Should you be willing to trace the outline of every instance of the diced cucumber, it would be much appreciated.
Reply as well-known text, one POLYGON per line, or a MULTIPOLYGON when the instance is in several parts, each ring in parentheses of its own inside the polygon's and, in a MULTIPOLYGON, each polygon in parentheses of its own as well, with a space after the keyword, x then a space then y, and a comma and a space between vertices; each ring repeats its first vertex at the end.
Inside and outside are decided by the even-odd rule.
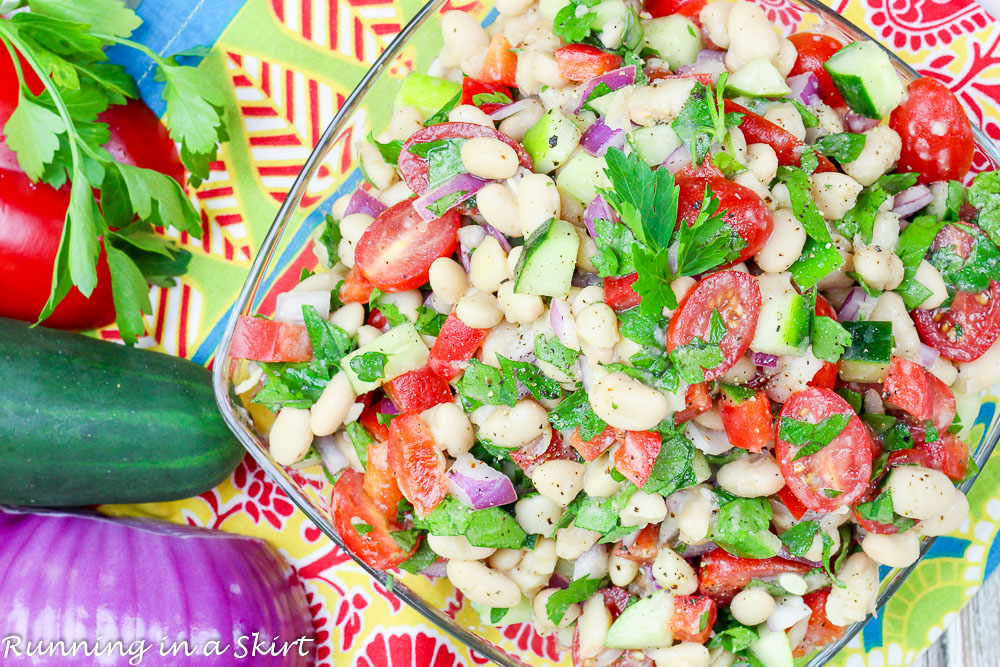
POLYGON ((840 359, 848 361, 855 361, 878 364, 890 364, 893 346, 892 323, 885 321, 846 321, 840 324, 852 335, 852 342, 840 359))
POLYGON ((429 350, 413 324, 405 323, 394 327, 345 357, 341 361, 341 367, 347 374, 353 388, 358 396, 378 388, 385 382, 393 379, 403 374, 420 368, 427 362, 429 350), (361 380, 350 364, 351 360, 368 352, 380 352, 387 356, 384 367, 384 377, 373 381, 361 380))
POLYGON ((631 649, 648 649, 669 647, 673 640, 673 634, 669 627, 674 608, 673 595, 665 590, 658 590, 651 595, 640 599, 627 608, 610 627, 607 632, 604 643, 608 648, 631 649))
POLYGON ((543 16, 550 20, 553 20, 560 10, 568 4, 569 4, 569 0, 539 0, 539 10, 543 16))
POLYGON ((515 269, 515 292, 521 294, 529 294, 558 297, 566 295, 570 288, 579 247, 580 239, 575 227, 568 222, 555 218, 550 218, 536 229, 525 242, 524 247, 515 269))
POLYGON ((636 129, 632 133, 635 147, 640 158, 649 166, 658 166, 678 148, 683 142, 670 125, 666 124, 660 124, 636 129))
POLYGON ((591 22, 592 29, 598 32, 597 38, 605 48, 616 49, 622 46, 634 51, 643 43, 643 28, 638 16, 632 8, 622 0, 605 0, 592 9, 596 15, 595 19, 591 22))
POLYGON ((853 42, 835 53, 823 66, 830 73, 833 83, 851 109, 859 115, 875 119, 882 118, 898 106, 905 95, 905 89, 886 52, 874 42, 853 42))
POLYGON ((691 20, 678 14, 671 15, 642 21, 645 45, 658 53, 659 58, 667 62, 671 69, 694 63, 703 45, 700 30, 691 20))
POLYGON ((396 99, 398 104, 414 107, 425 117, 431 116, 461 92, 461 85, 447 80, 412 71, 403 82, 396 99))
POLYGON ((694 449, 691 466, 695 476, 696 484, 700 484, 708 480, 712 475, 710 465, 702 450, 694 449))
POLYGON ((596 196, 599 188, 603 189, 610 188, 610 182, 605 172, 607 165, 605 157, 595 157, 582 150, 578 150, 561 168, 556 178, 556 184, 562 196, 569 196, 584 205, 589 204, 596 196))
POLYGON ((804 296, 791 292, 764 301, 761 307, 757 328, 750 349, 756 352, 781 356, 787 355, 798 356, 803 355, 808 344, 811 324, 810 302, 804 296))
POLYGON ((579 143, 582 133, 575 123, 556 109, 550 109, 542 117, 524 136, 523 145, 533 160, 535 173, 549 173, 566 161, 579 143))
POLYGON ((880 384, 884 382, 888 374, 889 364, 864 362, 860 361, 846 361, 841 359, 839 363, 838 372, 840 378, 846 382, 876 383, 880 384))
POLYGON ((759 57, 748 62, 731 75, 726 82, 726 90, 739 94, 755 97, 777 97, 788 95, 791 91, 784 78, 767 57, 759 57))
POLYGON ((502 617, 498 621, 494 622, 490 619, 495 609, 474 602, 470 602, 473 609, 478 615, 481 625, 485 626, 502 627, 513 624, 527 622, 532 619, 533 613, 531 603, 523 596, 521 600, 516 606, 507 609, 498 609, 497 612, 504 612, 502 617))
POLYGON ((772 631, 768 629, 766 623, 757 627, 759 637, 748 649, 764 667, 794 667, 794 661, 790 644, 786 633, 780 630, 772 631))

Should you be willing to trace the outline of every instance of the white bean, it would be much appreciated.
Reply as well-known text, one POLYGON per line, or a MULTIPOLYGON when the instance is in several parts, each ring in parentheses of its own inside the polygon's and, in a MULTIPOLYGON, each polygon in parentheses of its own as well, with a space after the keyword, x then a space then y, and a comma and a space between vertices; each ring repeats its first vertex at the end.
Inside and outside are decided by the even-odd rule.
POLYGON ((473 105, 458 105, 448 113, 448 120, 451 122, 464 122, 487 127, 491 129, 495 127, 493 120, 484 112, 480 108, 473 105))
POLYGON ((876 245, 883 249, 894 250, 898 242, 900 230, 900 220, 898 215, 890 211, 877 213, 873 225, 871 245, 876 245))
POLYGON ((951 500, 942 511, 940 508, 938 514, 922 521, 911 529, 919 535, 932 536, 945 535, 958 529, 967 520, 969 513, 969 503, 965 495, 959 489, 955 489, 951 500))
POLYGON ((660 122, 669 122, 675 119, 683 108, 689 97, 695 83, 694 79, 666 79, 656 81, 649 85, 632 90, 627 100, 630 119, 636 124, 644 126, 650 126, 660 122))
POLYGON ((389 128, 389 139, 404 141, 417 131, 423 128, 423 118, 419 111, 413 107, 405 105, 394 106, 389 128))
POLYGON ((557 216, 560 209, 560 195, 554 181, 549 177, 543 174, 528 174, 518 182, 517 197, 518 213, 522 232, 524 236, 529 236, 536 228, 549 219, 557 216))
POLYGON ((488 564, 495 570, 506 573, 516 567, 520 562, 524 554, 523 550, 504 548, 495 551, 488 559, 488 564))
POLYGON ((884 292, 878 299, 868 318, 872 321, 887 321, 891 323, 894 342, 894 354, 915 361, 920 361, 921 349, 920 337, 908 313, 902 298, 896 292, 884 292))
MULTIPOLYGON (((549 634, 556 629, 556 625, 552 623, 548 616, 547 609, 547 604, 550 598, 560 589, 552 588, 548 588, 543 590, 536 595, 533 602, 534 622, 535 628, 544 636, 549 634)), ((581 606, 575 602, 566 609, 558 627, 564 628, 569 627, 572 623, 578 619, 581 613, 581 606)))
POLYGON ((723 377, 724 382, 732 384, 744 384, 753 378, 756 373, 756 367, 748 356, 743 356, 729 369, 723 377))
POLYGON ((763 247, 757 253, 754 258, 760 268, 769 273, 779 273, 787 270, 800 256, 806 240, 806 234, 804 228, 789 209, 779 209, 773 213, 774 229, 763 247))
POLYGON ((269 435, 269 450, 272 458, 280 465, 291 465, 303 459, 311 446, 313 438, 313 433, 310 426, 310 411, 306 409, 295 408, 286 406, 280 410, 272 425, 269 435))
POLYGON ((621 483, 615 480, 610 474, 609 468, 611 464, 609 454, 604 453, 587 465, 584 477, 584 489, 588 496, 597 497, 609 497, 615 494, 621 487, 621 483))
POLYGON ((604 642, 612 621, 611 614, 605 606, 602 595, 593 595, 584 605, 583 611, 578 622, 579 646, 579 656, 583 659, 596 657, 604 648, 604 642))
POLYGON ((456 305, 456 316, 469 327, 481 329, 489 329, 500 323, 503 318, 503 313, 495 297, 490 294, 478 291, 473 291, 462 297, 456 305))
POLYGON ((806 130, 801 115, 795 106, 787 103, 774 105, 765 112, 764 118, 789 132, 802 142, 806 137, 806 130))
POLYGON ((545 312, 544 302, 540 296, 532 294, 522 294, 514 292, 514 280, 506 280, 499 285, 497 292, 497 302, 503 315, 510 323, 529 324, 538 320, 545 312))
POLYGON ((572 561, 578 558, 595 544, 602 535, 597 532, 572 525, 558 530, 555 535, 556 551, 559 558, 572 561))
POLYGON ((670 406, 666 397, 660 392, 621 372, 615 372, 604 376, 595 383, 590 394, 590 402, 595 413, 613 427, 629 430, 642 431, 650 430, 662 421, 670 411, 670 406))
POLYGON ((947 288, 943 279, 939 271, 925 259, 922 259, 914 276, 915 280, 932 292, 928 297, 917 306, 920 310, 931 310, 940 306, 948 298, 947 288))
POLYGON ((766 186, 773 180, 776 174, 778 166, 778 161, 775 150, 769 145, 765 143, 755 143, 747 145, 747 160, 745 165, 758 181, 766 186))
POLYGON ((749 2, 740 1, 735 4, 729 13, 728 25, 729 48, 726 53, 725 62, 728 70, 734 72, 750 61, 756 58, 774 59, 780 52, 781 46, 779 38, 767 16, 761 8, 749 2))
POLYGON ((518 210, 517 199, 508 187, 502 183, 491 183, 482 188, 476 195, 476 200, 480 213, 487 222, 505 235, 515 238, 523 236, 518 210))
POLYGON ((491 236, 487 236, 473 252, 470 260, 469 281, 477 289, 486 293, 495 293, 502 282, 509 277, 506 260, 507 256, 497 240, 491 236))
POLYGON ((1000 381, 1000 338, 998 338, 988 350, 977 359, 970 362, 961 362, 957 364, 957 379, 954 385, 955 390, 961 393, 972 394, 990 387, 1000 381))
POLYGON ((536 80, 542 85, 557 89, 562 88, 569 85, 570 81, 562 76, 560 66, 554 57, 547 53, 540 52, 535 54, 533 65, 533 74, 536 80))
POLYGON ((544 496, 540 495, 533 495, 520 499, 515 505, 515 518, 517 522, 526 533, 531 534, 551 535, 555 525, 563 514, 563 509, 544 496))
POLYGON ((479 547, 473 546, 465 536, 441 536, 428 534, 426 539, 429 547, 440 556, 452 560, 478 561, 489 557, 497 550, 493 548, 479 547))
POLYGON ((606 348, 612 347, 618 343, 619 339, 618 322, 616 313, 604 303, 594 303, 584 308, 576 318, 578 336, 581 341, 595 347, 606 348))
POLYGON ((364 306, 359 303, 350 303, 343 306, 334 312, 329 318, 330 323, 338 327, 350 336, 356 335, 359 328, 364 324, 364 306))
POLYGON ((589 285, 577 291, 575 295, 572 299, 571 308, 571 312, 574 317, 578 317, 582 311, 592 304, 604 302, 604 291, 602 286, 598 285, 589 285))
POLYGON ((774 610, 776 605, 773 597, 765 590, 761 588, 745 588, 734 597, 730 605, 730 610, 737 621, 748 626, 755 626, 766 621, 774 610))
POLYGON ((693 421, 699 425, 711 430, 720 431, 724 430, 724 425, 722 421, 721 410, 718 405, 714 405, 712 408, 696 416, 693 421))
POLYGON ((341 196, 335 200, 331 208, 331 215, 336 220, 341 220, 345 217, 347 208, 353 196, 353 193, 348 193, 341 196))
POLYGON ((360 148, 360 160, 364 167, 364 173, 378 190, 385 190, 398 180, 399 176, 394 168, 386 162, 377 148, 372 143, 365 141, 360 148))
POLYGON ((497 0, 496 5, 497 11, 505 18, 515 17, 525 13, 534 4, 534 0, 497 0))
POLYGON ((349 267, 353 267, 355 249, 357 244, 369 226, 374 222, 374 218, 366 214, 356 213, 347 216, 342 219, 339 226, 342 236, 338 246, 338 257, 343 264, 349 267))
POLYGON ((864 187, 848 175, 835 172, 814 173, 811 177, 811 191, 812 197, 824 218, 828 220, 839 220, 855 205, 857 197, 864 187))
POLYGON ((405 181, 399 181, 383 191, 378 196, 379 201, 387 207, 391 207, 400 202, 413 196, 413 193, 408 186, 405 181))
POLYGON ((432 290, 442 301, 450 305, 457 303, 465 294, 468 290, 469 284, 465 271, 459 263, 448 257, 438 257, 431 265, 429 271, 429 282, 432 290))
POLYGON ((796 62, 798 54, 795 45, 789 40, 785 38, 780 38, 780 50, 776 57, 772 58, 772 61, 782 76, 787 77, 796 62))
POLYGON ((457 588, 471 601, 491 608, 508 608, 516 606, 521 601, 522 593, 514 581, 504 574, 493 570, 477 560, 449 560, 446 567, 448 579, 457 588))
POLYGON ((560 506, 565 507, 576 497, 583 488, 584 465, 575 461, 563 460, 551 460, 542 463, 535 468, 531 475, 532 482, 540 494, 560 506))
POLYGON ((938 515, 942 507, 946 507, 953 498, 954 486, 950 479, 940 471, 917 466, 906 465, 895 468, 890 475, 886 487, 891 494, 894 511, 904 516, 915 519, 931 519, 938 515))
POLYGON ((697 487, 690 493, 686 494, 687 499, 676 516, 676 520, 681 540, 689 544, 700 543, 707 537, 710 527, 712 514, 715 508, 712 492, 703 487, 697 487))
POLYGON ((438 446, 445 448, 450 456, 455 457, 468 452, 474 444, 475 439, 472 426, 468 417, 456 403, 441 403, 421 412, 421 418, 431 431, 438 446))
POLYGON ((920 539, 915 532, 909 530, 903 533, 891 534, 868 533, 862 542, 862 547, 865 553, 873 560, 881 565, 897 568, 909 566, 919 558, 920 539))
POLYGON ((625 506, 619 513, 620 521, 623 526, 643 526, 648 524, 661 522, 667 516, 667 508, 663 497, 658 494, 650 494, 637 489, 629 498, 625 506))
POLYGON ((612 583, 617 586, 621 587, 625 587, 633 581, 638 573, 639 565, 636 561, 612 554, 609 559, 609 572, 612 583))
POLYGON ((519 167, 519 160, 513 148, 500 140, 490 137, 475 137, 465 141, 461 149, 461 160, 466 169, 474 175, 485 179, 500 180, 512 177, 517 171, 519 167))
POLYGON ((412 322, 417 320, 419 307, 423 305, 423 295, 418 289, 399 292, 389 292, 385 293, 378 298, 378 304, 390 304, 396 307, 402 315, 412 322))
POLYGON ((730 13, 734 5, 726 0, 716 0, 705 5, 701 10, 699 16, 703 30, 711 42, 723 49, 728 49, 730 42, 728 25, 730 13))
POLYGON ((718 471, 717 478, 721 487, 737 496, 750 498, 769 496, 779 491, 785 484, 780 468, 772 455, 765 453, 755 454, 751 453, 743 456, 722 466, 718 471))
POLYGON ((664 544, 659 550, 652 564, 653 577, 657 583, 675 595, 689 595, 695 592, 698 586, 698 577, 693 567, 675 551, 664 544))
POLYGON ((451 67, 460 65, 468 55, 479 51, 484 51, 488 48, 490 41, 488 34, 473 15, 462 11, 449 11, 442 14, 440 21, 444 46, 441 53, 442 64, 451 67))
POLYGON ((845 172, 863 185, 868 186, 873 184, 896 163, 901 154, 902 140, 895 130, 886 125, 879 125, 864 133, 866 140, 863 149, 856 160, 840 164, 845 172))
POLYGON ((518 112, 504 119, 498 127, 499 131, 509 136, 517 141, 522 141, 527 131, 539 121, 545 113, 545 109, 542 104, 531 98, 524 99, 526 103, 518 112))
POLYGON ((487 440, 498 447, 517 448, 539 438, 547 439, 551 437, 551 427, 546 409, 530 398, 520 400, 512 409, 501 405, 488 417, 482 423, 479 430, 479 437, 487 440))
POLYGON ((864 620, 869 613, 873 612, 879 584, 878 565, 862 552, 849 555, 837 573, 838 578, 843 583, 843 587, 836 586, 832 588, 826 604, 826 614, 829 621, 838 626, 845 626, 864 620))
POLYGON ((310 409, 310 427, 314 435, 321 436, 330 435, 343 425, 349 411, 354 402, 355 395, 346 373, 337 373, 327 384, 317 401, 310 409))
POLYGON ((712 659, 709 649, 703 645, 695 642, 684 641, 665 648, 654 649, 646 651, 647 656, 653 659, 656 667, 709 667, 712 659))

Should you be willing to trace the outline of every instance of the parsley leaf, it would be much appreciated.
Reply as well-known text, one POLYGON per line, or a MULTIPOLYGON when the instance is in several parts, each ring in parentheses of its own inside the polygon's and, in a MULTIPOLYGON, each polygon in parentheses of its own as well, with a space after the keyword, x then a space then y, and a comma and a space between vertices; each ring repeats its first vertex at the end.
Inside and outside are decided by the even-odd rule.
POLYGON ((508 104, 512 103, 511 98, 502 92, 493 92, 491 93, 478 93, 473 95, 472 100, 473 105, 478 106, 485 104, 508 104))
POLYGON ((469 412, 485 404, 494 405, 506 405, 512 407, 516 404, 517 396, 516 384, 500 369, 483 363, 474 358, 469 360, 463 375, 456 385, 459 397, 464 409, 469 412))
POLYGON ((789 553, 797 557, 804 557, 811 547, 815 536, 820 529, 819 522, 812 520, 802 521, 792 527, 780 535, 780 539, 788 548, 789 553))
POLYGON ((978 174, 973 181, 968 192, 968 199, 970 204, 979 210, 976 219, 976 223, 989 237, 994 244, 1000 245, 1000 172, 991 171, 978 174))
POLYGON ((830 134, 819 138, 813 146, 816 152, 833 158, 840 162, 851 162, 857 159, 863 150, 866 142, 866 134, 844 133, 830 134))
POLYGON ((594 255, 591 259, 600 277, 619 276, 629 275, 635 271, 633 251, 636 241, 635 235, 627 225, 599 218, 594 221, 595 230, 597 234, 595 238, 598 254, 594 255))
POLYGON ((766 498, 743 498, 731 497, 727 502, 721 502, 718 514, 712 524, 711 539, 730 554, 743 558, 768 558, 776 555, 780 550, 781 541, 769 529, 772 513, 771 507, 766 498))
POLYGON ((572 0, 562 7, 554 17, 553 26, 553 33, 568 43, 581 42, 591 34, 591 24, 597 19, 597 13, 592 8, 599 4, 600 0, 572 0))
POLYGON ((20 167, 32 181, 38 181, 43 176, 45 165, 52 161, 60 144, 60 135, 65 132, 65 125, 60 116, 34 100, 38 99, 22 90, 18 92, 17 106, 10 115, 4 128, 7 146, 15 152, 20 167))
POLYGON ((717 310, 713 310, 710 317, 709 328, 706 339, 695 336, 686 344, 675 347, 669 355, 676 368, 681 379, 690 384, 705 382, 705 370, 713 369, 723 362, 723 356, 720 344, 727 332, 726 325, 717 310))
POLYGON ((553 594, 546 603, 546 613, 550 621, 558 625, 562 620, 568 608, 573 604, 583 602, 590 598, 598 589, 604 580, 600 578, 591 578, 586 576, 572 581, 566 589, 560 590, 553 594))
POLYGON ((672 429, 665 433, 661 431, 661 438, 662 444, 649 476, 641 489, 647 493, 656 493, 667 496, 679 489, 696 484, 697 480, 692 464, 694 456, 694 445, 678 431, 672 429))
POLYGON ((357 375, 360 380, 364 382, 374 382, 384 378, 385 366, 388 358, 386 354, 378 351, 369 351, 356 356, 350 359, 350 367, 357 375))
POLYGON ((424 306, 418 306, 417 311, 418 316, 414 326, 421 335, 438 336, 447 318, 447 314, 443 314, 424 306))
POLYGON ((360 535, 364 535, 370 532, 374 529, 371 525, 363 523, 351 523, 355 529, 360 535))
POLYGON ((815 203, 811 193, 812 186, 809 177, 802 169, 788 166, 780 166, 777 172, 777 178, 787 186, 794 216, 803 226, 809 238, 813 239, 819 243, 832 243, 832 238, 821 213, 815 203))
POLYGON ((549 337, 541 333, 535 338, 534 347, 536 358, 551 364, 555 367, 569 376, 574 376, 580 352, 567 347, 560 342, 556 336, 549 337))
POLYGON ((409 558, 399 564, 398 567, 403 570, 414 574, 418 574, 422 572, 432 564, 438 560, 438 555, 431 549, 426 540, 422 540, 417 549, 409 558))
POLYGON ((535 365, 527 362, 513 361, 501 355, 497 355, 503 373, 510 379, 523 384, 534 397, 539 400, 552 400, 561 397, 561 387, 557 381, 544 375, 541 370, 535 365))
POLYGON ((462 94, 461 91, 457 93, 437 111, 424 122, 424 126, 428 127, 446 122, 448 121, 448 115, 459 103, 462 94))
POLYGON ((374 136, 372 132, 368 133, 368 141, 374 145, 378 150, 381 156, 386 163, 393 166, 397 165, 402 146, 404 142, 401 140, 391 140, 387 142, 379 142, 374 136))
POLYGON ((837 362, 845 350, 852 342, 851 334, 838 322, 832 318, 825 316, 813 316, 812 350, 815 357, 831 362, 837 362))
POLYGON ((904 280, 893 290, 901 295, 907 310, 912 310, 933 293, 915 279, 915 274, 931 245, 935 237, 945 223, 936 220, 934 216, 919 216, 911 221, 909 225, 901 232, 895 251, 904 265, 904 280))
POLYGON ((367 469, 368 457, 368 447, 376 443, 374 439, 360 423, 354 421, 345 425, 345 431, 352 444, 354 449, 363 468, 367 469))
POLYGON ((927 259, 941 274, 946 284, 953 290, 977 293, 988 289, 992 281, 1000 280, 1000 250, 978 229, 971 226, 956 225, 972 234, 974 238, 971 253, 964 259, 950 246, 936 249, 931 252, 927 259))
POLYGON ((884 491, 873 500, 857 505, 857 513, 864 519, 887 525, 895 525, 901 532, 905 532, 914 524, 913 520, 902 516, 895 513, 890 491, 884 491))
POLYGON ((851 414, 833 414, 817 423, 785 417, 780 420, 779 438, 799 448, 792 460, 797 460, 816 453, 823 449, 846 428, 851 418, 851 414))
POLYGON ((740 125, 744 116, 742 113, 726 113, 724 109, 724 101, 723 97, 728 74, 723 72, 719 78, 714 95, 711 89, 699 82, 695 83, 690 96, 676 119, 672 122, 671 126, 687 147, 695 164, 700 166, 713 142, 725 143, 728 139, 727 129, 740 125))
POLYGON ((667 247, 672 239, 677 218, 679 189, 671 173, 665 169, 652 170, 634 154, 627 155, 617 148, 610 148, 606 154, 607 167, 605 171, 613 187, 603 193, 608 202, 622 217, 641 244, 657 248, 667 247))
POLYGON ((415 518, 414 527, 428 530, 432 535, 453 536, 464 535, 473 546, 492 548, 507 548, 518 549, 524 545, 526 534, 512 516, 499 507, 476 510, 467 507, 452 496, 446 496, 433 511, 423 518, 415 518))
POLYGON ((353 346, 353 339, 344 331, 320 316, 315 307, 306 304, 302 308, 305 326, 311 342, 316 360, 326 363, 330 368, 339 364, 340 360, 350 352, 353 346))
POLYGON ((567 397, 548 413, 549 420, 555 430, 572 430, 579 427, 582 440, 591 440, 604 431, 608 425, 596 415, 589 403, 587 392, 581 388, 567 397))
POLYGON ((260 363, 265 372, 265 381, 263 386, 251 401, 263 405, 273 412, 278 412, 282 406, 301 408, 308 408, 316 402, 331 378, 330 369, 324 364, 313 361, 300 363, 260 363))
POLYGON ((428 169, 427 175, 428 183, 428 189, 433 189, 451 180, 457 175, 467 171, 461 159, 461 148, 466 140, 459 138, 446 138, 410 146, 408 150, 412 155, 425 158, 428 169))

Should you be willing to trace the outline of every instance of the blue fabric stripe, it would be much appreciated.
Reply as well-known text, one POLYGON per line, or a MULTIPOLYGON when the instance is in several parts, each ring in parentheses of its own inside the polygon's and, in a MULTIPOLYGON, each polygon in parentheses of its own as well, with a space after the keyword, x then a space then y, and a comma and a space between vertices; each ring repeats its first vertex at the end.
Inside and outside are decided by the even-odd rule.
MULTIPOLYGON (((247 0, 174 0, 167 2, 160 0, 144 0, 136 11, 144 22, 130 38, 145 45, 158 54, 167 56, 199 45, 212 46, 247 0)), ((144 55, 129 47, 117 46, 107 50, 108 55, 111 60, 124 66, 138 83, 142 99, 160 116, 164 113, 165 105, 159 96, 163 85, 154 79, 155 64, 144 55)))

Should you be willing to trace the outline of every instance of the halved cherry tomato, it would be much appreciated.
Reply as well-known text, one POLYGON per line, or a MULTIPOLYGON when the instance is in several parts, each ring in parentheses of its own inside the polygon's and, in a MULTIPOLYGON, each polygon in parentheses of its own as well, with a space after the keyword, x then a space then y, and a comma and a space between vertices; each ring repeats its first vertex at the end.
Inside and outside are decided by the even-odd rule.
POLYGON ((929 443, 925 442, 922 428, 910 426, 910 430, 914 437, 916 445, 914 448, 899 450, 890 453, 887 466, 891 468, 898 465, 913 464, 941 471, 952 480, 957 482, 965 478, 967 470, 970 450, 969 445, 960 439, 954 434, 946 432, 939 433, 937 441, 929 443))
POLYGON ((944 83, 932 78, 924 77, 910 83, 904 100, 890 115, 889 126, 898 133, 902 141, 902 151, 896 169, 901 172, 915 172, 919 174, 918 182, 926 184, 946 180, 962 180, 969 171, 973 161, 975 146, 971 124, 963 107, 944 83))
POLYGON ((658 553, 659 537, 659 525, 649 524, 639 531, 634 541, 628 547, 623 541, 615 548, 614 555, 637 562, 646 564, 652 563, 658 553))
POLYGON ((816 649, 827 645, 839 639, 845 633, 845 628, 834 624, 827 618, 825 609, 827 600, 832 588, 825 588, 808 593, 803 596, 803 602, 810 607, 812 611, 805 635, 793 652, 793 656, 797 658, 807 655, 816 649))
POLYGON ((777 557, 761 559, 750 559, 733 556, 722 549, 718 548, 701 557, 699 575, 699 593, 708 596, 720 604, 726 604, 743 588, 754 579, 767 579, 785 573, 803 574, 812 569, 810 565, 777 557))
POLYGON ((389 398, 400 411, 406 412, 410 411, 421 412, 441 403, 452 402, 453 395, 447 382, 426 365, 419 369, 403 374, 384 384, 383 388, 389 398))
POLYGON ((754 336, 761 304, 761 296, 757 280, 748 274, 735 271, 722 271, 703 278, 687 293, 669 322, 667 334, 667 350, 671 351, 697 337, 707 341, 710 321, 713 311, 718 311, 727 328, 727 332, 720 345, 724 360, 714 368, 705 370, 705 380, 710 381, 722 376, 747 350, 754 336))
POLYGON ((635 485, 640 488, 645 484, 651 472, 662 445, 661 437, 658 433, 643 431, 627 431, 623 441, 614 454, 615 467, 624 476, 635 485))
POLYGON ((510 137, 494 129, 472 123, 456 122, 448 122, 435 125, 419 130, 409 137, 401 148, 398 163, 399 170, 408 187, 419 196, 428 190, 428 165, 426 159, 410 152, 410 146, 446 139, 467 139, 481 137, 493 138, 505 143, 513 149, 517 155, 521 166, 530 170, 533 164, 531 158, 521 145, 510 137))
POLYGON ((889 402, 907 412, 922 423, 928 420, 939 430, 946 430, 954 421, 956 406, 954 395, 949 387, 934 375, 917 363, 894 356, 891 361, 889 372, 885 381, 882 395, 889 402))
POLYGON ((645 69, 644 72, 650 80, 679 79, 694 79, 706 86, 710 86, 714 85, 712 74, 705 73, 673 74, 669 69, 655 68, 651 67, 645 69))
POLYGON ((390 534, 390 531, 398 530, 398 526, 388 521, 373 501, 364 491, 362 474, 348 468, 338 480, 333 489, 331 511, 335 528, 348 549, 371 567, 383 570, 387 570, 397 566, 413 553, 402 550, 390 534), (361 534, 354 524, 371 526, 371 530, 361 534))
POLYGON ((674 414, 674 423, 677 425, 687 422, 708 411, 712 408, 712 400, 708 393, 707 383, 698 383, 689 385, 685 393, 685 407, 674 414))
POLYGON ((378 421, 379 406, 378 401, 364 409, 358 421, 372 437, 379 441, 387 441, 389 437, 389 431, 388 427, 378 421))
POLYGON ((617 312, 622 312, 639 305, 641 301, 640 295, 633 290, 632 286, 638 278, 638 274, 634 273, 627 276, 618 277, 610 276, 604 278, 603 283, 605 303, 617 312))
POLYGON ((508 86, 516 86, 517 55, 512 50, 511 44, 503 34, 498 34, 493 36, 484 59, 483 67, 480 79, 485 82, 498 83, 508 86))
POLYGON ((715 601, 708 597, 697 595, 677 596, 673 598, 674 608, 670 623, 670 628, 673 633, 675 640, 705 644, 712 632, 717 616, 717 606, 715 601))
POLYGON ((776 431, 776 453, 783 476, 790 489, 803 505, 816 511, 831 512, 843 506, 854 504, 864 493, 868 485, 872 466, 872 447, 865 427, 846 401, 834 392, 826 389, 811 388, 794 394, 782 406, 776 431), (815 453, 793 460, 801 447, 788 443, 780 437, 782 420, 791 419, 816 423, 835 414, 849 414, 850 419, 846 427, 831 442, 815 453))
POLYGON ((583 440, 580 435, 580 430, 578 426, 570 437, 570 444, 585 460, 589 462, 594 460, 615 443, 619 436, 615 429, 610 426, 606 426, 605 430, 590 440, 583 440))
MULTIPOLYGON (((771 146, 775 151, 780 165, 793 166, 800 166, 801 154, 801 149, 805 144, 791 133, 759 115, 740 105, 730 100, 725 100, 725 109, 726 113, 735 112, 745 114, 739 126, 745 137, 748 144, 755 143, 765 143, 771 146)), ((817 155, 819 165, 815 171, 817 173, 836 171, 836 167, 824 155, 817 155)))
POLYGON ((570 44, 561 47, 556 50, 554 55, 561 75, 570 81, 581 82, 619 68, 623 61, 622 56, 604 51, 587 44, 570 44))
POLYGON ((417 413, 407 412, 393 418, 389 425, 389 463, 396 476, 401 492, 413 506, 418 516, 423 517, 430 513, 447 494, 447 482, 444 458, 435 445, 433 434, 417 413))
POLYGON ((374 285, 368 280, 356 265, 349 272, 342 284, 340 289, 339 296, 343 303, 367 303, 369 300, 374 289, 374 285))
POLYGON ((384 292, 400 292, 415 289, 427 283, 430 265, 438 258, 452 254, 457 244, 457 234, 460 224, 460 216, 455 210, 449 210, 440 218, 430 221, 424 220, 414 209, 410 198, 397 204, 380 214, 366 230, 358 242, 355 252, 355 265, 373 285, 384 292))
POLYGON ((513 100, 513 96, 510 87, 499 83, 488 82, 468 77, 464 77, 462 81, 462 95, 460 100, 460 104, 465 105, 475 105, 474 97, 481 94, 500 94, 504 95, 509 99, 513 100))
MULTIPOLYGON (((835 388, 839 370, 839 362, 834 362, 824 361, 823 366, 819 369, 808 383, 808 387, 817 387, 831 390, 835 388)), ((826 299, 818 295, 814 311, 816 315, 829 317, 835 321, 839 321, 836 312, 826 299)))
POLYGON ((296 324, 276 321, 257 317, 241 316, 236 324, 229 353, 231 357, 264 362, 302 362, 311 360, 313 356, 312 344, 304 326, 296 324))
POLYGON ((396 521, 398 503, 403 497, 389 462, 389 447, 388 442, 375 440, 367 449, 368 459, 364 474, 363 485, 364 490, 388 521, 392 522, 396 521))
POLYGON ((724 220, 746 242, 746 246, 739 251, 738 257, 722 267, 724 268, 749 259, 761 249, 771 235, 773 228, 773 218, 770 210, 760 197, 748 188, 722 177, 705 179, 701 178, 682 178, 676 179, 679 187, 678 212, 679 220, 691 226, 697 220, 705 195, 706 183, 712 195, 719 200, 719 211, 725 211, 724 220))
POLYGON ((796 75, 809 72, 815 75, 819 83, 822 100, 831 107, 845 107, 844 101, 823 64, 843 46, 839 41, 829 35, 818 33, 804 32, 791 35, 789 39, 796 48, 797 58, 789 74, 796 75))
POLYGON ((786 484, 776 494, 781 502, 782 502, 796 520, 800 520, 808 510, 798 499, 786 484))
POLYGON ((706 4, 707 0, 647 0, 644 4, 644 9, 650 13, 653 17, 661 17, 675 14, 679 14, 688 18, 700 25, 699 17, 700 11, 706 4))
POLYGON ((447 317, 431 350, 428 363, 431 369, 445 380, 450 380, 457 376, 464 368, 465 363, 474 355, 489 333, 489 329, 478 329, 469 327, 452 311, 447 317))
POLYGON ((575 450, 565 443, 558 431, 553 430, 551 438, 547 444, 537 440, 522 446, 509 454, 512 461, 520 467, 530 476, 536 467, 542 463, 553 460, 577 460, 578 456, 575 450))
POLYGON ((922 340, 940 352, 944 357, 957 361, 972 361, 982 356, 993 344, 1000 335, 1000 283, 992 282, 989 290, 976 294, 961 291, 957 291, 949 307, 913 311, 912 316, 922 340))
POLYGON ((631 601, 631 596, 627 590, 617 586, 611 586, 596 591, 602 595, 606 607, 611 614, 613 620, 616 620, 625 610, 631 601))
POLYGON ((391 328, 387 319, 378 308, 372 308, 369 313, 367 319, 367 324, 376 328, 384 332, 391 328))
POLYGON ((737 447, 753 452, 760 452, 764 445, 773 440, 774 434, 773 422, 770 410, 770 401, 765 392, 759 391, 752 397, 740 402, 733 400, 723 391, 720 399, 721 415, 723 426, 730 443, 737 447))

